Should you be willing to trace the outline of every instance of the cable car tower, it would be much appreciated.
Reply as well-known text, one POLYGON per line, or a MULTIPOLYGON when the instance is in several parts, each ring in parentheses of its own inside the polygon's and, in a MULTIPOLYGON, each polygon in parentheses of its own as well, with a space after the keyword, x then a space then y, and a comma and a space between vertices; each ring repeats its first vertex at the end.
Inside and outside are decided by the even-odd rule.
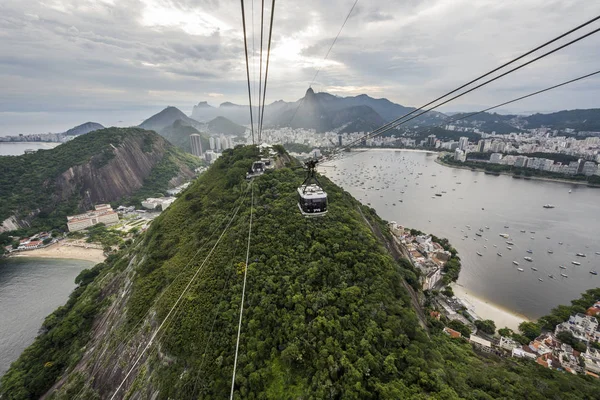
POLYGON ((317 159, 305 161, 305 167, 307 170, 307 176, 301 186, 297 189, 298 193, 298 206, 302 214, 306 217, 313 217, 324 216, 327 212, 327 193, 322 189, 321 185, 316 176, 316 166, 318 162, 317 159))

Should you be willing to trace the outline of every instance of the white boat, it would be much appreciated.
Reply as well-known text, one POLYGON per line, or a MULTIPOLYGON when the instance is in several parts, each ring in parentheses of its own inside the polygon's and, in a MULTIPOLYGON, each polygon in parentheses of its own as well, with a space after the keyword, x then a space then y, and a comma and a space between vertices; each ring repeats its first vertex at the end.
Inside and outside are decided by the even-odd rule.
POLYGON ((549 209, 555 208, 555 206, 551 204, 546 204, 542 207, 544 208, 549 209))
POLYGON ((566 269, 566 267, 562 265, 560 265, 559 268, 562 269, 566 269))
POLYGON ((572 193, 572 189, 571 191, 570 189, 568 193, 572 193))
POLYGON ((482 256, 482 253, 478 252, 476 252, 477 255, 482 256))
POLYGON ((505 233, 502 233, 498 235, 506 239, 509 238, 509 234, 505 233))
POLYGON ((582 253, 576 253, 576 256, 581 257, 586 257, 586 255, 582 253))
POLYGON ((569 277, 565 274, 561 273, 561 276, 565 278, 567 278, 569 277))
POLYGON ((581 265, 581 263, 576 261, 572 261, 573 266, 574 265, 578 265, 577 266, 581 265))
POLYGON ((532 267, 531 268, 533 271, 537 271, 538 269, 534 267, 532 267))
POLYGON ((512 250, 512 247, 508 246, 507 247, 508 250, 512 250))
POLYGON ((550 254, 553 254, 553 251, 551 250, 546 251, 550 254))
POLYGON ((599 274, 595 271, 590 271, 590 274, 594 275, 598 275, 599 274))
POLYGON ((595 252, 596 255, 600 255, 600 252, 595 252))
POLYGON ((543 282, 543 279, 539 278, 537 279, 541 282, 543 282))
POLYGON ((520 264, 516 261, 513 261, 513 264, 518 266, 520 264))
POLYGON ((531 262, 533 261, 531 257, 524 257, 525 260, 531 262))
POLYGON ((520 272, 521 272, 525 271, 521 268, 516 269, 520 272))
POLYGON ((511 245, 511 246, 515 244, 511 241, 506 241, 506 244, 511 245))
POLYGON ((502 257, 502 254, 498 252, 497 255, 501 257, 502 257))

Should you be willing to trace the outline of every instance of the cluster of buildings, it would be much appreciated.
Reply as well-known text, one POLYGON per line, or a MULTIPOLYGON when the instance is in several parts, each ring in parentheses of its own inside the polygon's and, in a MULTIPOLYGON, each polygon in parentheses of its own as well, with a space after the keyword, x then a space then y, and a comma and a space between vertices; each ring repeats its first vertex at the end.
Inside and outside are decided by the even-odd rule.
MULTIPOLYGON (((489 340, 473 334, 469 339, 474 347, 483 352, 493 353, 503 356, 509 356, 529 359, 547 368, 563 371, 575 374, 585 374, 600 378, 600 352, 590 344, 600 341, 600 332, 598 328, 598 321, 595 315, 600 314, 600 300, 584 314, 580 313, 570 316, 569 320, 556 326, 554 333, 548 332, 543 333, 526 345, 522 345, 511 338, 502 336, 489 340), (559 340, 558 335, 562 332, 570 332, 574 338, 586 344, 587 348, 585 352, 576 350, 570 345, 559 340)), ((447 327, 443 331, 454 338, 461 337, 461 333, 447 327)))
POLYGON ((53 238, 49 232, 42 232, 37 234, 30 237, 24 238, 19 240, 19 244, 17 248, 13 248, 12 246, 6 246, 5 249, 8 253, 23 251, 31 250, 48 246, 54 243, 58 240, 53 238))
POLYGON ((63 143, 71 140, 77 136, 66 135, 65 133, 44 133, 42 134, 21 134, 13 136, 0 136, 0 142, 46 142, 63 143))
POLYGON ((198 157, 203 158, 209 163, 213 163, 221 154, 223 150, 229 149, 235 146, 233 138, 223 135, 209 137, 209 149, 203 150, 201 140, 201 135, 197 134, 190 134, 190 142, 192 154, 198 157))
POLYGON ((106 225, 112 225, 119 222, 119 217, 116 211, 112 209, 111 205, 106 204, 95 205, 95 210, 81 214, 72 216, 67 216, 67 225, 70 232, 79 231, 100 223, 104 223, 106 225))
POLYGON ((515 134, 505 135, 501 137, 492 137, 482 133, 482 139, 476 143, 470 144, 467 137, 461 137, 458 142, 451 141, 443 143, 436 141, 432 134, 428 139, 435 142, 435 147, 454 152, 454 160, 462 162, 466 161, 469 152, 491 153, 489 163, 534 169, 571 175, 582 174, 587 176, 600 175, 600 137, 588 137, 582 140, 578 140, 574 138, 537 136, 533 139, 529 136, 522 138, 523 134, 519 135, 515 134), (577 161, 566 163, 556 162, 551 159, 522 155, 537 152, 562 154, 579 157, 577 161))
POLYGON ((146 209, 151 210, 158 210, 163 211, 171 205, 176 199, 176 197, 161 197, 159 198, 148 198, 141 202, 142 206, 146 209))
POLYGON ((398 238, 408 251, 408 255, 413 265, 421 271, 421 282, 423 290, 430 290, 436 287, 443 277, 442 271, 445 264, 451 257, 451 253, 444 250, 440 244, 433 241, 430 235, 422 235, 412 236, 409 231, 405 231, 403 227, 392 221, 389 228, 396 238, 398 238))

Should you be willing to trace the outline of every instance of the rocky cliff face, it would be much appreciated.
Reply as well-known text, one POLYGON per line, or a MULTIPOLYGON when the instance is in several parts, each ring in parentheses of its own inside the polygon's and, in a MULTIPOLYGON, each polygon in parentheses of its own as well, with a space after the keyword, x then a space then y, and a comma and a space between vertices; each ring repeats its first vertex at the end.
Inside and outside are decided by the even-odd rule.
POLYGON ((89 133, 36 158, 24 160, 15 157, 13 170, 19 170, 22 164, 24 169, 33 164, 45 164, 36 170, 38 182, 31 182, 24 187, 22 175, 17 171, 11 171, 15 176, 12 193, 1 194, 0 201, 6 196, 11 200, 17 195, 27 200, 10 205, 11 213, 2 215, 4 220, 0 226, 0 232, 29 227, 37 216, 50 215, 61 221, 65 213, 75 213, 91 209, 94 204, 115 202, 133 195, 152 184, 151 193, 160 192, 189 180, 194 176, 193 163, 189 163, 186 155, 177 150, 162 137, 153 132, 132 128, 121 130, 112 127, 111 129, 89 133), (84 141, 102 135, 113 135, 113 139, 99 145, 95 148, 84 141), (79 158, 70 163, 63 160, 75 157, 79 158), (30 194, 34 189, 40 192, 34 197, 30 194), (66 151, 62 146, 69 146, 66 151))
MULTIPOLYGON (((152 146, 152 150, 146 152, 142 150, 143 142, 143 137, 131 137, 125 139, 121 145, 112 149, 112 157, 105 166, 98 167, 98 158, 94 157, 86 164, 78 165, 70 168, 57 177, 55 184, 57 189, 55 202, 65 201, 73 195, 78 193, 81 197, 80 208, 87 208, 92 204, 112 202, 125 196, 130 195, 143 186, 144 180, 150 175, 152 168, 158 164, 165 155, 166 147, 166 142, 157 137, 152 146)), ((193 176, 193 172, 187 169, 181 173, 189 177, 193 176)))

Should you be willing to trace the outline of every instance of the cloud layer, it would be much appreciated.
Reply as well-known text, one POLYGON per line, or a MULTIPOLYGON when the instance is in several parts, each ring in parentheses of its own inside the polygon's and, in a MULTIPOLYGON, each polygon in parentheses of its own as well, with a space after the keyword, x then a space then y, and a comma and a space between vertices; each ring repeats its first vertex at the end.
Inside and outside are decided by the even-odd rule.
MULTIPOLYGON (((81 112, 93 118, 93 112, 106 113, 117 110, 119 114, 174 105, 189 113, 193 104, 205 99, 216 105, 223 100, 247 104, 243 42, 239 1, 215 0, 3 0, 0 6, 0 126, 4 116, 31 113, 81 112)), ((302 96, 316 71, 321 68, 313 88, 341 95, 367 93, 375 97, 385 97, 405 105, 419 105, 600 13, 600 4, 586 0, 416 0, 359 2, 327 61, 323 58, 354 0, 302 1, 279 0, 276 4, 275 19, 267 100, 296 100, 302 96)), ((444 110, 470 110, 500 102, 598 69, 600 65, 600 33, 448 106, 444 110)), ((512 106, 509 110, 519 112, 600 107, 600 78, 590 80, 512 106)), ((245 1, 253 76, 258 79, 258 53, 260 34, 260 1, 245 1)))

